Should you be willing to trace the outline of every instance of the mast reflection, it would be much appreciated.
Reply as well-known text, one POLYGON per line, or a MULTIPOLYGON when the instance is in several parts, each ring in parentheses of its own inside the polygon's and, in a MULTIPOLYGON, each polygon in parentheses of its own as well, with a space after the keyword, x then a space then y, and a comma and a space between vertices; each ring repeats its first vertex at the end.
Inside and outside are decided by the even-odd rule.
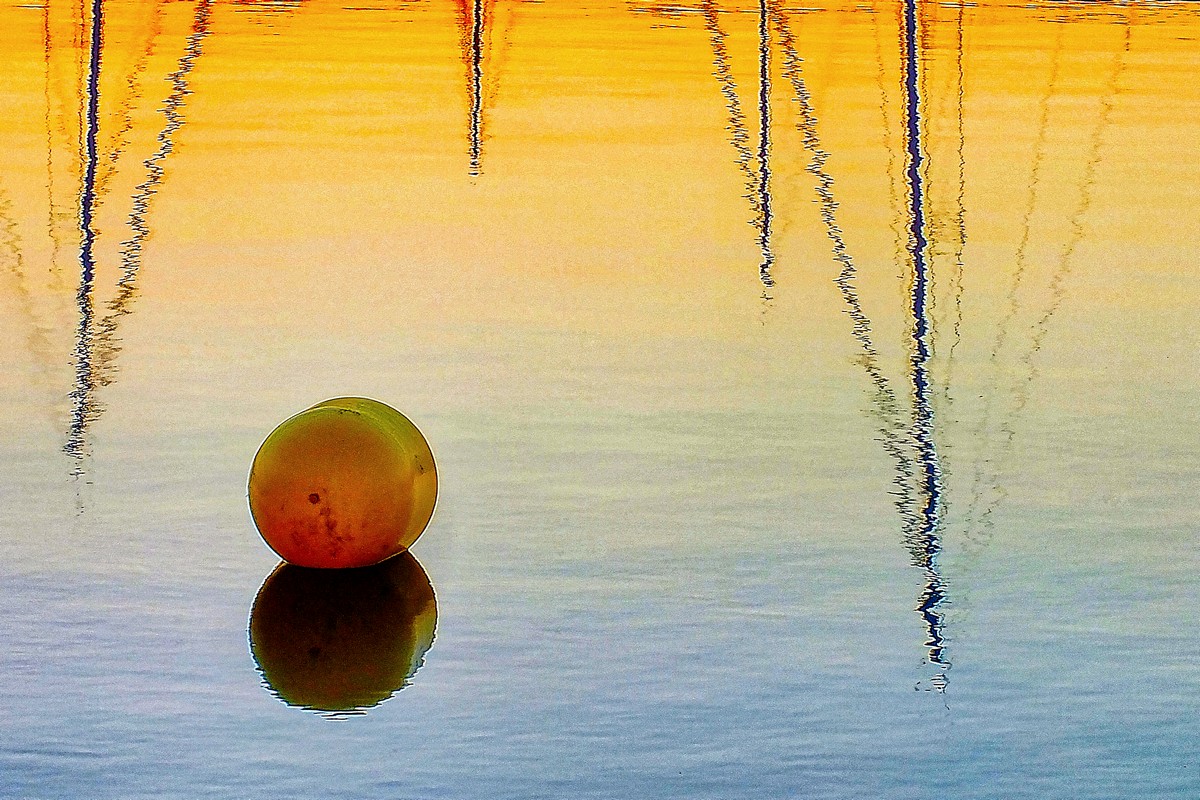
POLYGON ((928 246, 924 176, 924 151, 922 139, 922 98, 919 90, 921 73, 918 49, 921 29, 917 13, 917 0, 906 0, 904 11, 904 72, 906 172, 909 195, 909 253, 913 278, 911 292, 912 339, 909 359, 913 414, 911 437, 916 446, 921 501, 917 527, 905 534, 915 564, 925 572, 925 585, 916 608, 926 624, 928 661, 940 670, 931 680, 936 689, 945 689, 945 672, 951 665, 945 660, 944 615, 941 608, 946 600, 946 589, 939 563, 942 550, 941 524, 943 509, 942 469, 934 434, 935 428, 929 367, 932 350, 932 328, 929 310, 931 271, 927 260, 928 246))
MULTIPOLYGON (((733 76, 727 44, 727 35, 720 23, 720 10, 715 0, 704 0, 699 9, 709 36, 714 68, 713 74, 726 101, 731 144, 736 154, 735 162, 745 177, 746 197, 750 205, 752 216, 750 223, 756 230, 756 243, 760 251, 759 276, 766 291, 775 285, 771 272, 776 259, 772 244, 772 208, 770 158, 771 151, 770 64, 771 52, 765 0, 760 4, 758 27, 759 90, 758 95, 759 139, 756 150, 751 148, 751 139, 737 84, 733 76)), ((765 290, 763 299, 772 299, 765 290)))
POLYGON ((940 463, 933 435, 934 423, 929 374, 931 346, 927 308, 929 285, 926 251, 924 186, 922 180, 922 152, 919 139, 920 117, 917 69, 915 1, 908 0, 905 19, 904 82, 906 114, 906 169, 909 220, 908 255, 915 277, 910 297, 910 312, 914 319, 912 350, 908 365, 913 410, 907 423, 899 398, 879 365, 879 353, 873 341, 873 327, 857 292, 857 271, 836 216, 838 205, 833 192, 834 180, 824 166, 831 155, 821 147, 816 115, 805 80, 793 30, 777 0, 770 0, 770 14, 778 30, 784 58, 783 73, 792 86, 799 111, 797 126, 810 159, 807 169, 816 179, 816 191, 821 219, 832 245, 833 257, 842 268, 836 280, 863 356, 858 360, 876 389, 871 395, 884 449, 893 460, 896 473, 893 482, 896 508, 901 519, 902 537, 914 565, 924 571, 924 584, 915 609, 926 628, 926 658, 937 670, 930 683, 937 691, 944 691, 949 664, 945 651, 943 606, 948 597, 938 561, 941 550, 942 483, 940 463))
POLYGON ((466 69, 468 108, 468 174, 472 177, 479 177, 482 167, 482 144, 484 132, 483 105, 483 90, 484 78, 483 69, 485 37, 487 30, 487 21, 490 14, 483 0, 471 0, 469 7, 466 0, 459 0, 459 14, 460 44, 466 69))
MULTIPOLYGON (((121 316, 129 314, 138 289, 136 281, 142 262, 142 248, 151 231, 147 219, 151 201, 165 177, 163 163, 175 148, 174 135, 186 123, 182 110, 190 93, 188 77, 202 51, 202 43, 207 35, 214 0, 198 0, 192 26, 176 70, 167 77, 172 87, 160 110, 166 121, 157 135, 158 149, 143 162, 147 177, 133 189, 132 207, 126 223, 133 235, 120 246, 121 275, 117 282, 117 293, 106 305, 106 314, 97 322, 94 297, 95 267, 95 236, 94 217, 99 197, 97 184, 99 155, 97 151, 100 70, 103 46, 103 0, 93 0, 85 117, 85 166, 80 197, 80 286, 77 296, 79 318, 74 355, 76 365, 70 425, 64 452, 81 462, 89 454, 88 430, 103 411, 96 396, 97 388, 110 383, 115 357, 120 350, 116 334, 121 316)), ((82 470, 82 462, 73 470, 78 475, 82 470)))
MULTIPOLYGON (((79 315, 75 350, 75 386, 71 393, 71 422, 64 450, 77 460, 87 456, 86 428, 96 415, 94 369, 92 347, 94 338, 93 321, 93 289, 95 277, 94 247, 95 243, 94 215, 96 202, 95 186, 98 159, 97 148, 99 97, 99 79, 102 51, 104 7, 103 0, 92 0, 86 40, 88 44, 88 64, 86 73, 84 127, 84 166, 79 205, 80 248, 79 253, 80 280, 76 298, 79 315)), ((81 471, 81 465, 76 465, 76 475, 81 471)))
MULTIPOLYGON (((1136 8, 1129 7, 1123 21, 1123 32, 1113 55, 1112 64, 1100 98, 1100 108, 1088 142, 1087 157, 1079 182, 1079 200, 1067 221, 1070 232, 1059 253, 1049 284, 1049 301, 1033 325, 1030 341, 1018 361, 1022 368, 1018 380, 1012 384, 1013 404, 997 427, 999 442, 994 444, 988 424, 990 403, 985 407, 985 416, 977 433, 985 442, 990 458, 981 456, 976 467, 971 503, 965 523, 969 562, 990 543, 995 523, 994 515, 1008 495, 999 478, 1011 455, 1018 420, 1030 402, 1030 390, 1038 375, 1036 356, 1044 345, 1052 320, 1067 297, 1067 280, 1075 265, 1075 254, 1085 235, 1083 219, 1092 204, 1097 172, 1106 133, 1109 128, 1129 52, 1136 8)), ((1009 314, 1002 322, 997 341, 1002 341, 1008 321, 1019 313, 1014 290, 1009 314)), ((1049 102, 1057 73, 1056 66, 1044 103, 1049 102)), ((1014 284, 1018 281, 1024 264, 1018 259, 1014 284)), ((1029 202, 1030 214, 1035 203, 1031 195, 1029 202)))

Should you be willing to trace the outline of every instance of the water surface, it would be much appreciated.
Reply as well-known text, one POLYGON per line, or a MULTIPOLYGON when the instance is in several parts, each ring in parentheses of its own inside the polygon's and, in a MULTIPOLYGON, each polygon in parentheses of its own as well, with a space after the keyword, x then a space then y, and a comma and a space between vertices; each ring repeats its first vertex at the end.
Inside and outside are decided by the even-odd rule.
POLYGON ((49 1, 0 4, 0 410, 0 485, 6 510, 0 541, 0 795, 7 797, 437 797, 1188 798, 1200 793, 1198 514, 1200 374, 1196 364, 1200 186, 1200 20, 1192 3, 870 3, 420 2, 49 1), (433 443, 442 483, 435 520, 412 551, 436 594, 436 637, 394 696, 348 715, 307 710, 264 682, 247 637, 252 604, 277 561, 255 533, 245 503, 245 478, 256 447, 278 421, 324 398, 348 394, 375 396, 405 411, 433 443))

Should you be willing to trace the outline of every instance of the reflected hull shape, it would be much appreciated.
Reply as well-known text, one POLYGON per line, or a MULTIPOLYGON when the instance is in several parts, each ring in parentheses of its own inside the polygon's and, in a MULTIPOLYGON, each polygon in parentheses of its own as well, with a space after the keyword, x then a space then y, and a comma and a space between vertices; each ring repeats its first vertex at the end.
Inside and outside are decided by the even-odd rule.
POLYGON ((267 578, 254 601, 249 624, 250 649, 266 685, 285 704, 318 711, 336 713, 361 711, 382 703, 406 685, 418 669, 434 638, 438 610, 433 588, 424 570, 411 554, 404 553, 381 564, 365 568, 331 571, 280 564, 267 578))

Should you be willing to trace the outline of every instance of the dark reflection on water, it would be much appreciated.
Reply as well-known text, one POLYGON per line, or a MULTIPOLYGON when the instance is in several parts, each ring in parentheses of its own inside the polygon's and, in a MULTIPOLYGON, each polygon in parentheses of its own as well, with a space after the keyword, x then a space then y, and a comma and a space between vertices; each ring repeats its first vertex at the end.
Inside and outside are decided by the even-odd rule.
POLYGON ((484 46, 488 21, 491 15, 482 0, 458 0, 458 21, 463 62, 466 68, 466 76, 468 107, 468 174, 473 177, 480 176, 482 167, 482 149, 484 117, 483 76, 484 46))
POLYGON ((940 526, 942 503, 941 469, 933 436, 934 424, 928 368, 930 349, 927 310, 928 274, 919 134, 919 96, 917 92, 916 14, 908 18, 905 55, 906 121, 906 167, 909 207, 909 253, 915 277, 910 298, 914 321, 912 353, 909 360, 913 407, 910 423, 906 423, 902 404, 880 365, 879 352, 873 340, 873 325, 859 298, 856 282, 857 270, 837 220, 838 203, 834 194, 834 177, 825 169, 830 154, 821 147, 817 117, 802 72, 803 59, 799 56, 791 23, 779 4, 773 0, 769 10, 778 30, 783 54, 783 73, 792 86, 799 111, 797 126, 810 159, 807 169, 816 179, 816 192, 821 219, 841 271, 835 279, 853 324, 852 333, 863 353, 858 362, 875 388, 870 397, 880 424, 881 443, 894 463, 893 491, 901 521, 901 534, 915 565, 925 572, 925 584, 915 609, 925 623, 927 659, 938 670, 930 684, 939 691, 944 689, 948 663, 945 652, 944 617, 940 609, 946 599, 946 585, 936 558, 941 550, 940 526))
POLYGON ((911 438, 916 448, 920 472, 919 484, 922 503, 916 528, 905 532, 905 538, 914 561, 925 573, 925 585, 916 608, 926 624, 928 661, 941 670, 931 681, 935 688, 945 688, 945 671, 950 667, 945 657, 944 616, 940 608, 946 600, 946 588, 939 562, 942 549, 941 525, 943 508, 942 468, 934 434, 935 428, 929 367, 932 351, 930 313, 930 269, 927 258, 929 244, 926 233, 926 202, 924 180, 924 145, 921 134, 922 124, 921 70, 919 49, 922 32, 918 18, 916 0, 907 0, 904 12, 904 79, 906 118, 907 181, 909 190, 910 256, 912 267, 911 303, 913 326, 909 362, 911 374, 913 417, 911 438))
POLYGON ((412 554, 406 552, 380 564, 358 569, 320 570, 281 564, 267 577, 254 602, 249 619, 249 647, 267 688, 284 703, 335 717, 360 714, 386 700, 409 683, 434 641, 437 613, 436 597, 428 576, 412 554))
MULTIPOLYGON (((137 294, 137 276, 142 264, 143 245, 152 232, 147 219, 152 199, 166 176, 163 164, 175 148, 175 133, 186 123, 182 110, 190 93, 189 76, 202 51, 202 42, 208 34, 214 0, 201 0, 196 5, 192 27, 176 69, 167 78, 172 88, 160 109, 165 121, 156 138, 158 149, 142 163, 147 175, 134 189, 127 224, 133 235, 120 245, 120 275, 115 296, 107 302, 105 316, 96 322, 94 303, 95 262, 94 249, 95 241, 94 214, 104 189, 98 178, 99 80, 103 47, 103 0, 94 0, 91 19, 90 52, 86 98, 85 168, 80 198, 80 226, 82 241, 80 251, 81 280, 78 295, 79 321, 75 349, 76 379, 71 395, 72 411, 65 452, 79 460, 88 454, 87 431, 103 411, 96 395, 97 388, 111 382, 115 358, 120 349, 117 334, 120 318, 130 313, 137 294)), ((152 34, 128 82, 132 93, 139 69, 143 69, 155 42, 152 34)), ((114 165, 124 146, 127 126, 118 131, 109 162, 114 165)))
POLYGON ((79 254, 80 280, 77 296, 79 315, 75 352, 75 386, 70 395, 72 402, 72 420, 65 449, 72 457, 81 458, 88 452, 84 432, 97 413, 94 396, 95 382, 92 348, 94 333, 93 287, 95 276, 94 246, 96 237, 94 218, 96 202, 95 187, 98 157, 97 148, 99 97, 99 81, 103 43, 103 0, 92 0, 88 42, 88 60, 84 104, 85 133, 84 140, 84 170, 80 195, 79 220, 81 242, 79 254))
POLYGON ((759 267, 760 279, 765 287, 770 288, 775 284, 771 274, 774 258, 770 245, 772 214, 770 187, 770 133, 771 117, 770 94, 771 49, 767 13, 767 0, 759 0, 759 114, 760 138, 758 151, 759 177, 757 189, 759 210, 761 214, 761 225, 759 231, 759 245, 763 259, 759 267))
POLYGON ((765 21, 765 14, 761 15, 759 32, 760 84, 759 99, 760 139, 757 153, 751 150, 749 130, 741 104, 738 88, 731 69, 727 43, 727 34, 720 25, 719 10, 714 0, 706 0, 701 7, 713 55, 714 75, 725 98, 729 123, 730 143, 737 154, 735 162, 746 178, 746 197, 750 203, 752 217, 750 221, 757 233, 757 243, 761 252, 760 277, 767 288, 773 286, 771 268, 775 260, 771 244, 771 199, 769 159, 770 155, 770 130, 769 41, 766 30, 762 25, 765 21))

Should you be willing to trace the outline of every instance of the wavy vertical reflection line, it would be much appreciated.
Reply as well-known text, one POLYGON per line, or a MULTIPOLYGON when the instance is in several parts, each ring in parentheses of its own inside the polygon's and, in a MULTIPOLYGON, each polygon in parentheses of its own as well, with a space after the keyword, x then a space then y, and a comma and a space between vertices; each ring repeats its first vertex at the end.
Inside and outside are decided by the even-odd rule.
POLYGON ((768 23, 767 0, 759 0, 759 117, 760 135, 758 153, 759 174, 757 188, 758 202, 762 218, 758 243, 763 259, 759 268, 760 280, 767 290, 776 285, 772 275, 774 256, 771 247, 772 208, 770 179, 771 129, 770 85, 771 51, 768 23))
POLYGON ((116 333, 121 317, 129 313, 137 294, 137 277, 141 268, 144 243, 151 233, 147 218, 151 203, 165 177, 164 162, 174 150, 176 132, 186 123, 182 111, 190 92, 188 77, 202 52, 202 44, 209 31, 210 18, 214 0, 198 0, 190 34, 176 70, 167 77, 172 88, 161 108, 166 123, 157 135, 158 149, 142 163, 146 170, 146 178, 134 188, 132 207, 126 223, 133 235, 120 245, 121 276, 117 282, 117 294, 107 303, 105 316, 93 327, 90 296, 87 335, 79 338, 80 361, 88 364, 88 381, 79 382, 76 388, 80 413, 72 415, 72 422, 68 437, 68 453, 77 454, 86 450, 87 430, 103 410, 95 397, 97 387, 110 384, 116 356, 120 351, 116 333))
POLYGON ((470 164, 469 171, 472 176, 479 176, 481 168, 482 132, 482 84, 483 72, 482 68, 484 25, 484 9, 482 0, 473 0, 472 36, 471 43, 471 72, 472 82, 471 89, 470 152, 470 164))
MULTIPOLYGON (((756 230, 756 241, 761 253, 760 280, 763 265, 769 265, 774 263, 770 231, 770 183, 764 155, 769 156, 769 105, 762 101, 769 98, 769 90, 765 97, 760 86, 760 125, 766 117, 767 124, 763 126, 757 155, 751 144, 751 139, 737 84, 733 76, 727 44, 727 35, 720 23, 720 10, 714 0, 704 0, 701 8, 713 58, 713 74, 725 99, 728 121, 729 141, 736 154, 735 162, 745 179, 744 197, 748 200, 752 216, 748 223, 756 230)), ((762 73, 762 32, 760 27, 760 77, 762 73)))
POLYGON ((100 161, 96 183, 97 202, 102 204, 109 183, 117 171, 118 164, 129 144, 129 135, 133 127, 133 116, 132 111, 134 102, 141 97, 140 82, 154 51, 157 40, 161 33, 163 11, 166 0, 156 0, 153 6, 149 30, 138 56, 125 82, 125 92, 118 102, 113 118, 119 121, 119 126, 109 139, 106 147, 99 157, 100 161))
MULTIPOLYGON (((930 195, 922 197, 922 204, 926 208, 923 233, 926 243, 924 256, 927 267, 926 279, 928 284, 925 294, 926 316, 928 331, 927 342, 932 358, 938 341, 937 330, 938 323, 936 306, 938 301, 937 271, 933 268, 939 243, 941 239, 940 224, 933 199, 930 195)), ((930 118, 935 112, 930 104, 931 95, 928 86, 928 70, 917 68, 916 73, 916 96, 924 111, 919 115, 917 129, 917 141, 923 151, 931 147, 930 118)), ((928 39, 930 25, 926 22, 928 3, 917 2, 915 10, 915 52, 920 56, 930 51, 928 39)), ((932 159, 922 158, 921 175, 923 186, 930 186, 929 168, 932 159)), ((916 261, 910 257, 909 262, 916 261)))
MULTIPOLYGON (((86 136, 87 132, 86 102, 80 98, 86 98, 88 89, 88 75, 90 52, 90 27, 88 12, 89 0, 80 0, 80 3, 72 3, 72 18, 74 35, 71 53, 76 55, 74 85, 69 104, 79 103, 79 112, 74 120, 76 127, 75 135, 77 162, 77 179, 82 186, 87 166, 86 136)), ((76 224, 81 209, 76 207, 76 224)), ((76 194, 77 207, 82 195, 76 194)))
MULTIPOLYGON (((80 248, 79 252, 80 280, 76 297, 79 316, 74 354, 75 366, 75 382, 71 394, 71 421, 64 452, 80 461, 88 454, 85 430, 97 413, 94 396, 95 384, 93 356, 94 322, 93 291, 95 276, 94 246, 96 235, 94 225, 99 96, 99 80, 103 39, 103 0, 92 0, 88 39, 88 65, 84 101, 84 165, 79 207, 80 248)), ((79 474, 82 468, 80 463, 74 471, 79 474)))
POLYGON ((486 28, 486 12, 484 0, 458 0, 459 41, 466 72, 466 87, 468 103, 468 174, 472 177, 478 177, 481 173, 483 131, 483 65, 486 28))
MULTIPOLYGON (((489 65, 484 80, 480 110, 482 127, 488 108, 495 108, 502 76, 507 73, 507 64, 513 36, 519 15, 517 9, 521 8, 520 0, 512 3, 502 29, 499 34, 499 42, 488 48, 489 65)), ((492 39, 494 43, 497 36, 495 29, 499 16, 498 7, 493 0, 492 13, 492 39)))
POLYGON ((46 144, 47 199, 48 219, 47 229, 51 247, 50 258, 50 269, 53 289, 62 288, 59 264, 63 245, 58 223, 60 215, 56 201, 54 153, 55 149, 54 136, 54 127, 52 121, 52 63, 53 43, 51 29, 51 0, 44 0, 42 20, 43 27, 44 89, 46 144))
POLYGON ((60 356, 55 353, 48 334, 50 329, 40 321, 34 292, 31 288, 31 277, 28 271, 18 223, 12 212, 14 202, 0 186, 0 249, 7 254, 8 270, 13 276, 21 314, 26 318, 29 328, 27 341, 30 352, 38 361, 38 369, 42 380, 49 384, 49 377, 56 362, 60 356))
POLYGON ((947 405, 952 404, 954 400, 951 390, 953 379, 955 355, 962 338, 963 304, 965 267, 964 256, 967 238, 965 196, 966 189, 965 172, 965 136, 964 117, 965 95, 964 44, 964 4, 960 3, 957 8, 956 29, 956 75, 957 79, 956 104, 957 185, 955 218, 956 238, 954 253, 954 275, 951 281, 953 300, 952 340, 947 353, 945 378, 943 386, 943 398, 947 405))
POLYGON ((910 534, 908 543, 918 565, 924 572, 926 582, 916 608, 926 624, 929 662, 942 671, 931 679, 935 690, 945 690, 945 672, 950 666, 945 654, 944 615, 942 608, 947 599, 944 580, 939 562, 942 551, 941 525, 943 487, 940 459, 934 435, 934 416, 929 368, 932 353, 930 311, 930 282, 924 173, 925 161, 922 138, 922 97, 920 91, 922 76, 919 47, 922 30, 918 19, 917 0, 905 0, 904 14, 905 28, 904 91, 905 95, 906 171, 909 194, 910 252, 913 279, 911 295, 912 333, 910 367, 913 417, 911 437, 915 444, 919 464, 922 504, 919 514, 919 524, 910 534))
POLYGON ((893 211, 889 219, 889 226, 893 233, 894 257, 898 264, 902 259, 905 247, 902 226, 903 213, 896 178, 896 153, 892 143, 892 126, 889 111, 891 100, 886 84, 885 67, 877 12, 872 11, 871 15, 873 28, 876 58, 877 62, 876 83, 880 96, 880 110, 882 125, 882 144, 887 153, 886 174, 888 179, 889 207, 893 211))
MULTIPOLYGON (((1049 110, 1058 84, 1063 43, 1063 26, 1059 25, 1054 49, 1051 58, 1050 73, 1046 88, 1039 101, 1039 117, 1027 193, 1023 207, 1021 231, 1015 251, 1013 273, 1005 296, 1004 313, 998 324, 988 363, 993 375, 1000 376, 1001 355, 1007 342, 1011 325, 1020 312, 1020 293, 1028 268, 1028 252, 1031 238, 1033 219, 1038 203, 1042 170, 1045 159, 1049 125, 1049 110)), ((995 395, 990 393, 985 396, 981 415, 973 434, 973 440, 983 443, 983 449, 975 464, 972 481, 971 500, 966 513, 968 530, 987 492, 985 463, 990 447, 990 426, 995 407, 995 395)))
POLYGON ((842 268, 835 280, 852 323, 851 334, 860 347, 859 363, 874 388, 870 396, 884 450, 893 460, 896 472, 893 482, 893 493, 903 530, 911 530, 917 523, 916 500, 913 484, 915 470, 900 403, 895 392, 880 366, 880 355, 874 343, 872 323, 863 308, 856 286, 857 271, 837 219, 838 204, 833 193, 834 179, 824 167, 831 155, 821 147, 817 118, 810 93, 802 74, 802 61, 797 52, 794 34, 777 0, 771 0, 769 8, 771 17, 779 34, 783 55, 782 74, 789 82, 796 97, 799 116, 797 124, 804 149, 811 155, 806 170, 814 176, 819 213, 827 236, 831 243, 834 261, 842 268))
POLYGON ((1135 8, 1130 7, 1124 22, 1124 33, 1121 43, 1114 56, 1113 63, 1100 104, 1100 112, 1089 140, 1088 156, 1080 179, 1079 202, 1068 221, 1070 233, 1061 250, 1049 285, 1050 299, 1045 309, 1034 324, 1029 347, 1020 360, 1025 377, 1013 386, 1014 405, 999 425, 1001 436, 995 459, 993 471, 995 488, 990 501, 968 531, 968 543, 973 545, 973 558, 986 547, 994 534, 994 515, 1008 495, 999 478, 1011 454, 1018 419, 1028 405, 1030 388, 1038 376, 1036 358, 1050 330, 1050 323, 1066 299, 1067 280, 1073 269, 1076 251, 1085 236, 1083 218, 1091 207, 1097 168, 1100 164, 1105 132, 1110 125, 1116 97, 1120 95, 1120 80, 1125 68, 1125 58, 1130 49, 1135 8))

